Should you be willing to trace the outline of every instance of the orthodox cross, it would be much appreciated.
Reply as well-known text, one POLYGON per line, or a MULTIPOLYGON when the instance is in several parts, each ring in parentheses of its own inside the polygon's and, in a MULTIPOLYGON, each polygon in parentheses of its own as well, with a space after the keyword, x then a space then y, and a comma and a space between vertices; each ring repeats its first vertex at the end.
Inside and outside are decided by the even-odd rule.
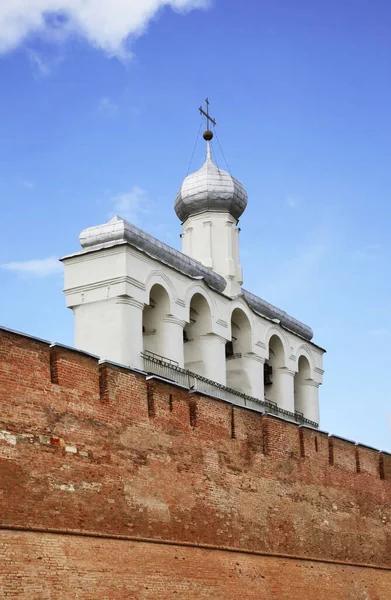
POLYGON ((205 101, 206 103, 206 110, 205 112, 201 105, 199 108, 199 112, 200 110, 201 115, 205 116, 207 120, 207 128, 209 131, 209 122, 210 122, 215 126, 216 126, 216 122, 209 114, 209 100, 207 97, 205 101))

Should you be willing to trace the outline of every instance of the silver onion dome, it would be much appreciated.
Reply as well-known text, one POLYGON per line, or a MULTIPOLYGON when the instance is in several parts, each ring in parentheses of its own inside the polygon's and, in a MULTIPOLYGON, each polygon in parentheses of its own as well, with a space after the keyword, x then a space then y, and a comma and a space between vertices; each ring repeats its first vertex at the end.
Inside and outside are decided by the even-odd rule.
POLYGON ((212 160, 209 141, 207 141, 207 156, 204 165, 197 171, 186 177, 177 195, 174 206, 178 218, 183 222, 188 218, 193 215, 207 211, 225 212, 229 212, 235 219, 239 219, 247 205, 247 194, 242 184, 227 172, 217 167, 212 160))

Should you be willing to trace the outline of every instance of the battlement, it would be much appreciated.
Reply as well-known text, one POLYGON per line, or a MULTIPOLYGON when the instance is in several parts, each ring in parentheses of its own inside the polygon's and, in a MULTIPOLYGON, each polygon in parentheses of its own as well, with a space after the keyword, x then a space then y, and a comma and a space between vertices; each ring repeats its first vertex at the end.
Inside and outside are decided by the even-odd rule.
POLYGON ((391 537, 391 455, 324 432, 188 391, 173 383, 107 362, 100 362, 96 356, 0 328, 0 478, 4 492, 0 496, 0 518, 2 527, 32 527, 50 530, 83 531, 208 545, 242 550, 391 567, 389 544, 391 537))

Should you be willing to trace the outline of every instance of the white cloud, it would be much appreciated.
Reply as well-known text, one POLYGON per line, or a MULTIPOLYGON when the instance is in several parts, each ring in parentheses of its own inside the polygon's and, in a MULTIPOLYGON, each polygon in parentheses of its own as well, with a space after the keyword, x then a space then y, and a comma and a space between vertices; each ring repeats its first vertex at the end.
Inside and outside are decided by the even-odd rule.
POLYGON ((34 189, 35 185, 35 184, 33 181, 25 179, 22 179, 20 183, 26 188, 29 189, 34 189))
MULTIPOLYGON (((39 53, 32 49, 28 49, 27 53, 34 75, 38 78, 48 77, 51 73, 51 68, 48 61, 39 53)), ((1 28, 0 30, 0 49, 1 47, 1 28)))
POLYGON ((94 46, 103 50, 111 56, 125 58, 129 56, 129 42, 144 33, 149 23, 163 7, 170 7, 177 12, 186 12, 193 9, 208 7, 210 0, 11 0, 1 0, 0 5, 0 53, 5 53, 19 46, 31 35, 38 35, 58 42, 74 33, 81 35, 94 46))
POLYGON ((118 112, 118 105, 114 102, 112 101, 110 97, 106 96, 100 99, 99 104, 99 112, 104 115, 111 118, 116 116, 118 112))
POLYGON ((299 203, 299 199, 294 195, 288 195, 286 199, 286 204, 289 208, 293 208, 292 209, 297 207, 299 203))
POLYGON ((54 257, 49 257, 49 258, 16 262, 12 262, 1 265, 1 268, 16 273, 24 275, 28 275, 39 278, 57 274, 63 272, 63 267, 58 258, 54 257))
POLYGON ((152 205, 148 197, 148 193, 143 189, 137 186, 135 186, 128 192, 121 193, 112 197, 111 200, 114 212, 110 213, 109 218, 117 215, 127 220, 136 225, 138 225, 142 216, 149 215, 151 212, 152 205))

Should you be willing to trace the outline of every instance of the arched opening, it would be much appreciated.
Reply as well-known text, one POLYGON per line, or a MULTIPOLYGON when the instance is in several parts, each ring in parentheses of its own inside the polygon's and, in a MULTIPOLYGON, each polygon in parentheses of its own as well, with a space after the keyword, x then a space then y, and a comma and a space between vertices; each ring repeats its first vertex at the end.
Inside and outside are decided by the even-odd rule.
POLYGON ((163 286, 155 283, 150 290, 149 304, 144 306, 143 315, 143 345, 144 351, 151 352, 165 358, 172 358, 169 355, 168 330, 165 319, 170 312, 170 300, 167 292, 163 286))
POLYGON ((192 298, 190 304, 189 321, 185 326, 183 332, 184 358, 185 368, 200 375, 207 376, 210 372, 208 362, 207 350, 204 337, 211 333, 212 325, 211 313, 208 303, 202 294, 196 293, 192 298))
POLYGON ((264 365, 264 375, 265 397, 266 399, 276 403, 280 406, 283 404, 283 397, 284 389, 282 378, 282 370, 285 366, 285 353, 283 344, 280 338, 275 334, 271 336, 269 343, 269 356, 264 365))
POLYGON ((225 347, 226 363, 226 370, 227 386, 249 395, 253 395, 252 376, 250 366, 247 359, 249 354, 252 353, 252 334, 250 321, 244 311, 237 307, 232 313, 231 320, 231 340, 227 342, 225 347))
POLYGON ((295 410, 305 416, 308 411, 308 403, 310 400, 311 390, 308 383, 311 379, 311 369, 309 361, 305 356, 301 355, 298 361, 298 369, 294 378, 294 400, 295 410))

